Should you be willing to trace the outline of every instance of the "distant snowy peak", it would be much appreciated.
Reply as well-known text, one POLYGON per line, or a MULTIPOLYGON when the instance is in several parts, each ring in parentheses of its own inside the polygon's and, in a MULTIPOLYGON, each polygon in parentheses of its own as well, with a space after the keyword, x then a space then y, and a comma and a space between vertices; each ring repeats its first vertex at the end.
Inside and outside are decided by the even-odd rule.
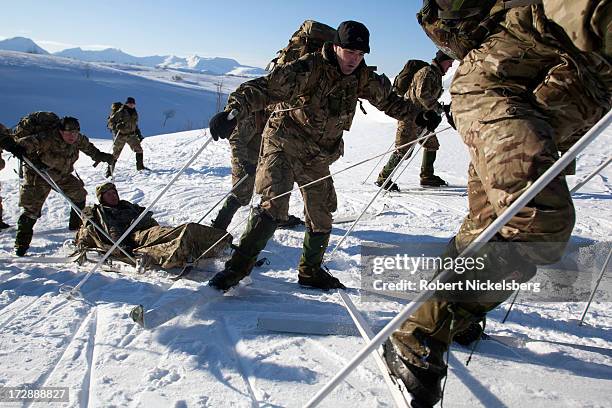
POLYGON ((265 70, 256 67, 244 66, 234 59, 217 57, 202 57, 195 55, 184 58, 173 56, 167 57, 165 61, 157 66, 165 68, 190 70, 220 75, 222 74, 237 75, 265 75, 265 70))
POLYGON ((20 37, 16 37, 0 41, 0 50, 23 52, 33 54, 42 54, 44 55, 49 54, 48 52, 36 44, 35 42, 28 38, 20 37))
POLYGON ((163 62, 165 57, 161 56, 141 57, 136 57, 126 53, 119 49, 111 48, 100 50, 84 50, 80 48, 70 48, 53 54, 57 56, 77 59, 82 61, 99 62, 105 62, 142 65, 149 66, 154 66, 163 62))

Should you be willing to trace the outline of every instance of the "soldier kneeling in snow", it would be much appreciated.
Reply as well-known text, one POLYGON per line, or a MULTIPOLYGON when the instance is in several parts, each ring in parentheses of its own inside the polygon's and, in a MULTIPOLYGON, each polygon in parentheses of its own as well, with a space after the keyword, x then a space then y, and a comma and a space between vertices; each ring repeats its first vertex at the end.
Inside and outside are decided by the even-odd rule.
MULTIPOLYGON (((164 227, 159 225, 149 211, 127 237, 121 243, 122 248, 130 252, 147 256, 149 264, 157 265, 163 268, 183 267, 188 262, 197 258, 209 249, 204 257, 214 257, 221 253, 231 242, 232 238, 229 234, 213 248, 208 249, 225 235, 225 231, 194 223, 189 223, 174 227, 164 227)), ((100 204, 86 207, 84 213, 106 231, 113 240, 116 242, 145 208, 120 199, 115 184, 106 182, 96 188, 96 195, 100 204)), ((78 248, 92 248, 106 250, 113 244, 98 233, 90 223, 86 221, 77 234, 76 241, 78 248)), ((117 250, 114 255, 121 260, 123 255, 117 250)))

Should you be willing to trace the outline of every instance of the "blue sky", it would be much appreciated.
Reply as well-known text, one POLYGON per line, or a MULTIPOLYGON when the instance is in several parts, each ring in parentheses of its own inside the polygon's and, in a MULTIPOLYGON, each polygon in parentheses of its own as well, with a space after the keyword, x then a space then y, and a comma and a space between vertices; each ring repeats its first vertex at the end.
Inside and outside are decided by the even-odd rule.
POLYGON ((369 65, 378 65, 380 71, 394 76, 410 58, 431 59, 437 50, 418 26, 415 15, 423 2, 416 0, 349 1, 345 0, 264 0, 256 1, 236 0, 232 1, 158 0, 146 1, 130 0, 90 1, 60 0, 45 2, 29 0, 16 2, 6 2, 2 6, 2 23, 0 27, 0 37, 24 36, 34 39, 45 49, 53 51, 74 46, 89 47, 114 47, 137 56, 174 54, 181 56, 191 55, 232 57, 247 65, 265 66, 277 50, 285 46, 290 36, 305 19, 314 19, 336 27, 341 21, 350 19, 363 22, 370 29, 372 53, 365 58, 369 65))

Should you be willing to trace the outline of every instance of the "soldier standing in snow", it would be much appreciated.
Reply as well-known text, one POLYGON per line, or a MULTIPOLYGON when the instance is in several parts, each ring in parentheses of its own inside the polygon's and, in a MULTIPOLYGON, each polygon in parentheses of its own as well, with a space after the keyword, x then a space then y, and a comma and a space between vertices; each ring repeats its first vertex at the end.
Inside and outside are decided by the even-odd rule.
MULTIPOLYGON (((425 31, 441 50, 461 61, 451 87, 453 116, 458 130, 469 149, 471 160, 468 172, 469 212, 458 233, 449 244, 446 256, 457 256, 523 192, 556 161, 561 146, 571 146, 610 109, 612 85, 610 22, 612 17, 611 6, 603 1, 543 1, 521 2, 481 1, 426 0, 418 18, 425 31), (574 31, 563 31, 564 18, 580 23, 574 31), (559 11, 559 26, 550 19, 553 11, 559 11), (586 37, 590 40, 582 48, 578 42, 586 37)), ((484 320, 485 314, 512 294, 502 290, 494 300, 484 298, 487 293, 479 292, 465 301, 452 301, 442 295, 423 304, 385 343, 385 357, 392 372, 402 379, 415 398, 425 405, 435 405, 441 397, 441 381, 448 372, 443 356, 455 334, 464 330, 473 322, 484 320)), ((484 270, 457 275, 456 279, 488 279, 496 282, 507 281, 525 282, 535 275, 537 265, 553 263, 561 257, 573 229, 575 217, 573 204, 564 176, 560 174, 499 231, 495 238, 475 255, 486 260, 484 270)))
MULTIPOLYGON (((392 117, 403 120, 414 118, 422 111, 420 107, 396 94, 386 76, 377 74, 364 63, 363 56, 369 52, 369 32, 363 24, 347 20, 339 25, 334 43, 326 43, 320 52, 308 54, 296 61, 277 67, 267 76, 244 83, 230 96, 225 110, 211 118, 210 127, 213 137, 227 138, 239 122, 270 105, 277 104, 264 132, 264 144, 261 162, 257 170, 256 183, 257 192, 263 195, 261 204, 253 213, 237 248, 225 268, 211 279, 210 286, 226 291, 250 273, 258 255, 272 236, 279 221, 286 217, 289 200, 288 194, 276 200, 275 197, 290 191, 294 183, 302 185, 330 174, 329 166, 343 154, 343 132, 350 129, 359 97, 366 99, 392 117), (229 120, 229 113, 235 109, 238 113, 237 118, 229 120)), ((331 177, 302 190, 307 228, 298 269, 298 278, 301 285, 325 289, 345 287, 320 266, 328 243, 332 227, 332 212, 336 210, 336 196, 331 177)))
MULTIPOLYGON (((452 65, 454 60, 439 50, 431 64, 420 60, 409 60, 394 81, 394 87, 397 93, 404 95, 413 102, 419 104, 426 110, 442 111, 438 100, 443 93, 442 78, 452 65)), ((440 146, 437 137, 434 135, 420 143, 423 147, 423 158, 420 175, 420 186, 440 187, 448 184, 444 180, 434 174, 434 163, 440 146)), ((415 125, 415 121, 398 121, 398 126, 396 134, 395 146, 401 146, 413 141, 418 137, 422 129, 415 125)), ((379 174, 376 185, 381 186, 399 163, 406 152, 414 147, 407 146, 401 149, 394 151, 388 161, 379 174)), ((392 191, 399 191, 397 184, 393 182, 386 183, 385 189, 392 191)))
MULTIPOLYGON (((144 165, 143 160, 143 150, 141 146, 141 142, 143 138, 142 134, 138 126, 138 114, 136 110, 136 103, 134 97, 127 97, 125 104, 109 117, 108 124, 114 136, 113 150, 112 154, 116 162, 121 154, 122 150, 126 143, 128 144, 136 156, 136 169, 139 171, 147 169, 144 165)), ((114 165, 108 167, 106 176, 111 177, 114 165)))
MULTIPOLYGON (((75 204, 79 208, 84 208, 87 194, 82 181, 73 175, 74 164, 78 159, 80 150, 91 157, 96 163, 103 162, 113 165, 115 160, 111 154, 101 152, 90 142, 86 136, 81 134, 78 119, 71 117, 64 117, 59 121, 58 126, 38 133, 20 138, 15 142, 26 151, 24 155, 41 171, 46 171, 49 176, 75 204)), ((33 233, 33 226, 41 215, 41 209, 52 187, 32 169, 26 166, 24 172, 25 181, 21 188, 19 204, 24 210, 19 219, 15 243, 15 252, 17 256, 24 256, 29 248, 33 233)), ((80 227, 81 221, 77 213, 73 209, 70 214, 69 225, 69 230, 76 230, 80 227)))
MULTIPOLYGON (((216 228, 224 230, 229 226, 233 217, 240 207, 248 205, 252 197, 255 183, 255 176, 260 154, 262 138, 262 134, 270 112, 266 109, 254 113, 240 122, 230 136, 229 141, 231 149, 232 177, 232 182, 234 186, 247 174, 247 179, 234 189, 228 197, 211 225, 216 228)), ((303 221, 294 215, 289 215, 287 220, 278 225, 289 227, 297 225, 303 225, 303 221)))

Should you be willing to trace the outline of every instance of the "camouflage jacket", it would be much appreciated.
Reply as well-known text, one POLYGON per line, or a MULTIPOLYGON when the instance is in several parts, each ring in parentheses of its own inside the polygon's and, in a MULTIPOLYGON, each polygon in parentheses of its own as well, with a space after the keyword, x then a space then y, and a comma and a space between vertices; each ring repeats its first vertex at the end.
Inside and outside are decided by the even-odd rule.
POLYGON ((232 154, 233 158, 241 162, 251 162, 251 154, 250 150, 255 148, 259 149, 262 134, 269 116, 267 109, 262 111, 258 111, 242 120, 238 124, 236 128, 229 138, 229 142, 231 146, 232 154))
POLYGON ((272 104, 277 104, 264 130, 265 145, 264 150, 275 149, 283 151, 287 154, 304 162, 319 160, 330 164, 343 154, 342 132, 350 129, 359 98, 366 99, 376 107, 394 118, 407 121, 412 120, 420 112, 420 108, 395 93, 389 80, 385 75, 378 75, 363 63, 350 75, 343 75, 338 67, 334 51, 330 43, 326 43, 321 52, 306 55, 296 61, 275 68, 269 75, 246 82, 230 95, 226 110, 238 109, 239 113, 239 121, 272 104))
POLYGON ((443 90, 442 85, 442 72, 434 63, 420 69, 415 75, 406 95, 413 103, 421 105, 426 110, 432 110, 436 108, 438 104, 438 100, 442 94, 443 90))
POLYGON ((44 164, 52 171, 58 174, 70 174, 74 169, 74 164, 78 159, 80 150, 89 156, 95 161, 102 161, 101 156, 102 152, 93 145, 85 135, 79 134, 77 141, 73 144, 69 144, 65 142, 57 129, 50 130, 18 139, 16 142, 27 150, 27 155, 30 160, 44 164))
POLYGON ((112 125, 113 133, 119 132, 122 134, 127 134, 131 135, 133 134, 140 135, 140 131, 138 125, 138 114, 136 109, 131 109, 124 105, 116 112, 112 115, 109 121, 112 125))
MULTIPOLYGON (((101 227, 106 230, 111 238, 116 241, 127 229, 131 224, 142 212, 145 208, 121 199, 119 203, 116 207, 111 207, 99 204, 97 204, 92 207, 88 206, 84 210, 85 215, 94 220, 101 227)), ((132 233, 150 228, 159 225, 156 220, 152 217, 152 212, 149 212, 132 231, 132 233)), ((105 238, 99 237, 105 241, 105 238)), ((129 241, 126 243, 129 245, 129 241)))

